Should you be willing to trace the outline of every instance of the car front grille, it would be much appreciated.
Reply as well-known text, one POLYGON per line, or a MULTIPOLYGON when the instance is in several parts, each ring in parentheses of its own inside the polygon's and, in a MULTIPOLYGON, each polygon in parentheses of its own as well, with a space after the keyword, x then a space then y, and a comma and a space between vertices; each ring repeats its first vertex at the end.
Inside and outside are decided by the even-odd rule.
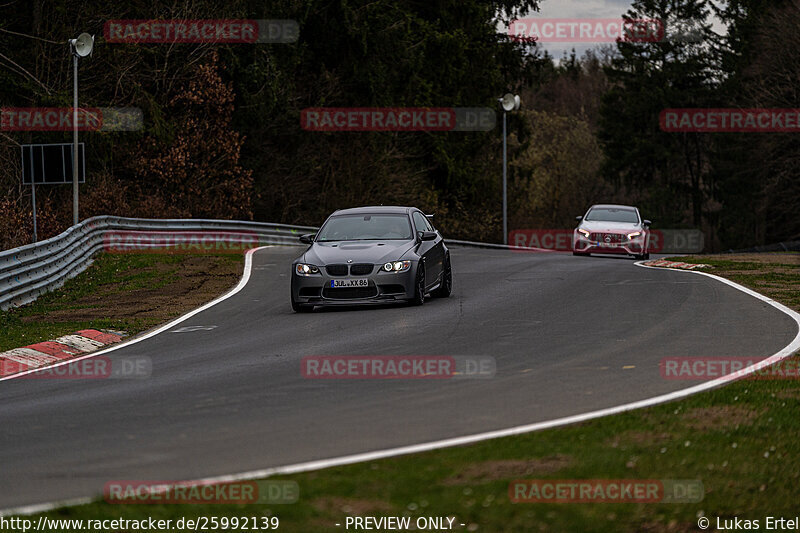
POLYGON ((621 234, 613 233, 591 233, 590 240, 595 241, 602 243, 620 243, 624 241, 625 235, 621 234), (607 242, 606 237, 611 237, 607 242))
POLYGON ((375 265, 369 264, 353 264, 350 268, 351 275, 360 276, 371 274, 375 265))
POLYGON ((324 288, 322 294, 324 298, 342 300, 371 298, 377 296, 377 289, 374 285, 369 287, 339 288, 324 288))
POLYGON ((350 274, 356 276, 362 276, 371 274, 374 268, 374 264, 354 264, 348 267, 346 264, 333 264, 326 267, 327 273, 331 276, 348 276, 348 270, 350 274))
POLYGON ((348 266, 344 264, 336 264, 334 265, 328 265, 326 268, 327 273, 332 276, 346 276, 348 273, 348 266))

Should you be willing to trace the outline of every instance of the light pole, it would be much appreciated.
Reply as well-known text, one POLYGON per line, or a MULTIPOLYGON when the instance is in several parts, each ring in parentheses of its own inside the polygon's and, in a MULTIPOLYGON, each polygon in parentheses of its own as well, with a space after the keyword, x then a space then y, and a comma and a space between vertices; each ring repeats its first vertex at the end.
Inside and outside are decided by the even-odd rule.
POLYGON ((75 39, 70 39, 69 41, 73 57, 73 70, 74 74, 73 95, 73 167, 73 225, 78 224, 78 210, 79 206, 78 195, 78 58, 88 56, 92 51, 95 38, 87 33, 82 33, 75 39))
POLYGON ((507 112, 519 109, 521 101, 519 96, 508 93, 498 100, 503 108, 503 181, 503 244, 508 244, 507 209, 507 118, 507 112))

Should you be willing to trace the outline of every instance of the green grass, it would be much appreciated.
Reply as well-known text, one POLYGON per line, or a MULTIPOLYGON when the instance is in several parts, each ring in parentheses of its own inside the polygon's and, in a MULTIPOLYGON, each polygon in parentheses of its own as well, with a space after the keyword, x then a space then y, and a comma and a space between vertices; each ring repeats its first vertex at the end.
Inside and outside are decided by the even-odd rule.
MULTIPOLYGON (((60 289, 43 295, 29 305, 0 312, 0 351, 6 350, 56 338, 86 328, 119 330, 134 334, 155 326, 164 321, 163 315, 144 315, 136 318, 115 316, 114 301, 124 293, 132 293, 136 291, 162 289, 179 280, 183 263, 195 256, 174 254, 110 254, 104 253, 97 256, 92 264, 87 270, 70 280, 60 289), (89 320, 54 319, 48 318, 61 311, 70 310, 96 310, 96 315, 89 320), (103 295, 102 301, 92 301, 92 296, 99 293, 103 295)), ((238 255, 221 254, 217 256, 222 261, 241 263, 242 257, 238 255)))

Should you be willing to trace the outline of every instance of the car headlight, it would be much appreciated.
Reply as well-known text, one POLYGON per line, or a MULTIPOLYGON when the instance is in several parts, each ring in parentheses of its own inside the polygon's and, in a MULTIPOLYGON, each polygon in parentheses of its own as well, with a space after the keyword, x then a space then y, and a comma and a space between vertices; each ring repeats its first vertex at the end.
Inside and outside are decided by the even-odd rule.
POLYGON ((380 269, 387 272, 400 272, 407 271, 411 265, 411 261, 405 260, 407 261, 402 261, 388 262, 384 264, 380 269))
POLYGON ((320 274, 319 268, 313 265, 300 263, 295 266, 295 274, 303 276, 311 276, 320 274))
POLYGON ((589 231, 582 228, 579 228, 577 231, 583 235, 584 237, 588 239, 590 235, 590 233, 589 231))
POLYGON ((629 233, 628 235, 628 239, 631 240, 642 235, 642 232, 640 231, 636 231, 638 232, 629 233))

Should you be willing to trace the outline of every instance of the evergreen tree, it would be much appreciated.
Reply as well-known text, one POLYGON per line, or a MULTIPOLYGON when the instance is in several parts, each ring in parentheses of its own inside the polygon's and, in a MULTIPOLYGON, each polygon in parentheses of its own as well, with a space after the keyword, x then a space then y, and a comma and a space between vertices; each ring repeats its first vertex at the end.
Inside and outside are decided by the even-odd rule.
POLYGON ((668 133, 660 130, 659 117, 663 109, 710 107, 716 105, 715 90, 719 82, 719 74, 716 65, 716 36, 711 30, 708 20, 710 12, 707 0, 636 0, 624 17, 626 21, 657 19, 664 23, 665 35, 662 40, 643 42, 617 41, 618 55, 606 70, 611 87, 602 104, 599 136, 606 156, 603 173, 615 186, 628 188, 631 199, 636 200, 649 216, 657 220, 660 226, 689 224, 699 228, 703 221, 703 206, 712 193, 706 179, 709 171, 707 134, 689 133, 668 133), (688 25, 692 32, 683 31, 688 25))
MULTIPOLYGON (((800 144, 792 133, 739 133, 715 136, 714 170, 719 187, 718 197, 722 207, 719 222, 720 239, 725 247, 737 248, 800 239, 800 219, 796 216, 800 205, 800 182, 798 176, 800 144)), ((728 107, 753 108, 797 108, 800 83, 800 40, 797 33, 800 22, 800 3, 790 0, 729 0, 716 14, 726 23, 728 30, 721 50, 722 64, 726 74, 722 88, 728 107)))

